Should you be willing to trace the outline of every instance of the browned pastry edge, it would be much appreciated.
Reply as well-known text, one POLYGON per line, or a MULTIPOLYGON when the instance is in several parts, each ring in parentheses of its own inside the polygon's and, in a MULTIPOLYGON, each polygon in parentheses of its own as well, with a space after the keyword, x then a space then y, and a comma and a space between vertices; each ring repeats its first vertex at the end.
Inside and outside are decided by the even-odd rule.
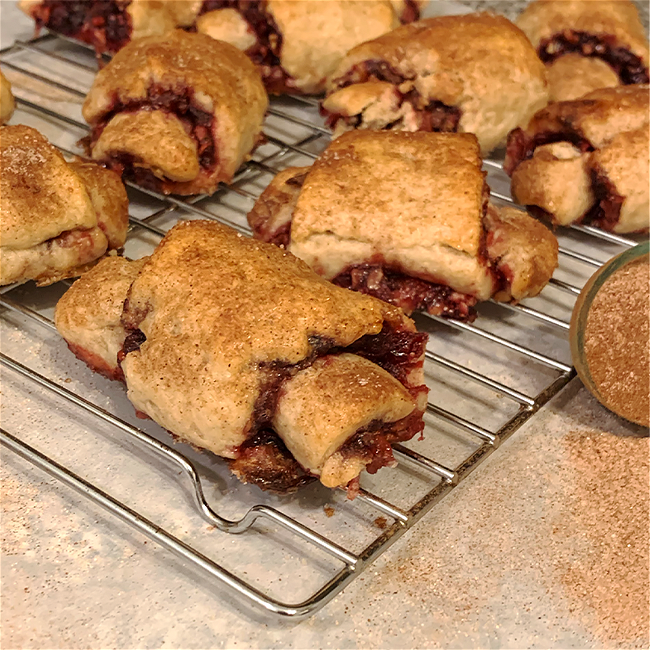
MULTIPOLYGON (((648 129, 648 85, 631 86, 599 89, 577 100, 553 103, 536 114, 526 129, 517 128, 509 134, 504 169, 512 178, 512 190, 514 199, 528 206, 532 213, 542 218, 565 225, 569 223, 591 223, 605 230, 626 233, 647 231, 650 225, 639 225, 648 222, 639 216, 639 194, 645 189, 645 202, 647 207, 648 129), (582 166, 582 183, 591 186, 580 194, 583 206, 570 217, 558 217, 550 206, 560 199, 553 194, 546 197, 548 204, 534 202, 541 201, 548 180, 541 180, 540 171, 535 165, 535 161, 543 159, 549 167, 557 161, 553 154, 540 153, 556 143, 574 147, 575 163, 582 166), (634 157, 634 166, 643 165, 638 183, 625 182, 628 189, 634 193, 634 214, 621 213, 626 199, 606 173, 600 160, 605 155, 610 163, 614 150, 622 157, 629 151, 634 157)), ((566 192, 578 190, 578 180, 572 177, 564 194, 559 187, 547 188, 549 192, 560 192, 566 198, 566 192)), ((557 162, 566 166, 570 158, 559 158, 557 162)))
POLYGON ((165 0, 94 0, 90 2, 82 2, 70 0, 20 0, 19 7, 35 20, 37 33, 44 27, 54 32, 90 45, 94 48, 98 56, 105 53, 114 54, 134 38, 167 32, 175 27, 174 19, 165 0))
POLYGON ((236 171, 261 139, 261 130, 268 99, 257 70, 251 61, 235 47, 205 35, 176 30, 163 35, 137 39, 123 48, 97 76, 82 108, 82 113, 93 129, 87 143, 93 158, 114 168, 145 187, 166 193, 188 194, 213 193, 221 182, 230 182, 236 171))
MULTIPOLYGON (((488 207, 489 189, 483 180, 482 253, 486 271, 492 275, 492 294, 498 301, 517 300, 539 293, 551 277, 557 265, 557 240, 546 227, 519 210, 488 207)), ((436 282, 422 274, 401 266, 394 260, 389 262, 376 252, 372 258, 345 268, 330 279, 334 284, 370 295, 400 307, 408 314, 417 310, 462 320, 473 320, 478 298, 453 288, 453 283, 436 282)), ((312 168, 287 168, 275 177, 259 198, 247 218, 255 237, 291 250, 292 224, 294 213, 303 186, 309 185, 310 195, 314 194, 312 171, 318 167, 318 162, 312 168)), ((328 181, 330 185, 336 185, 342 196, 347 196, 345 182, 351 182, 362 187, 365 180, 356 177, 343 160, 351 156, 360 171, 365 162, 346 149, 346 143, 361 140, 378 145, 384 138, 394 141, 391 149, 397 158, 398 140, 410 138, 408 134, 384 134, 364 132, 353 132, 341 137, 319 160, 340 170, 346 180, 338 181, 336 174, 328 181)), ((319 199, 313 205, 316 214, 330 213, 327 195, 318 195, 319 199)), ((385 183, 398 183, 400 176, 394 169, 382 168, 386 176, 385 183)), ((383 200, 378 194, 378 204, 368 208, 369 213, 382 210, 383 200)), ((435 139, 460 139, 472 137, 465 136, 439 136, 435 139)), ((409 156, 418 161, 420 173, 425 169, 412 150, 409 156)), ((328 220, 328 232, 340 235, 328 220)), ((369 188, 363 187, 362 191, 372 192, 372 180, 369 188)), ((358 234, 361 239, 368 234, 366 230, 358 234)), ((346 214, 344 205, 337 214, 346 214)))
MULTIPOLYGON (((314 477, 294 460, 270 424, 287 381, 300 376, 304 369, 320 367, 326 372, 331 359, 366 357, 363 363, 388 377, 393 376, 411 404, 408 408, 409 415, 393 421, 372 421, 355 432, 338 448, 336 462, 345 467, 347 458, 359 471, 365 467, 370 472, 394 463, 390 443, 411 438, 423 429, 422 415, 426 401, 426 387, 421 384, 426 335, 415 332, 411 322, 397 314, 391 315, 379 332, 362 336, 348 346, 337 347, 334 342, 314 336, 310 354, 295 365, 280 359, 256 364, 261 384, 242 444, 224 455, 233 458, 231 469, 242 481, 254 483, 263 489, 282 492, 293 491, 314 477)), ((139 328, 139 319, 147 317, 124 298, 131 293, 132 283, 149 263, 146 258, 132 263, 119 257, 104 261, 75 284, 61 299, 56 311, 56 325, 74 353, 94 370, 112 379, 125 380, 131 392, 134 380, 132 372, 122 371, 121 365, 142 346, 151 343, 139 328)), ((193 222, 176 226, 171 236, 181 231, 192 236, 196 233, 198 248, 215 232, 231 235, 228 228, 210 222, 193 222)), ((241 241, 242 253, 255 255, 255 250, 273 256, 277 248, 259 249, 247 241, 241 241)), ((286 258, 287 265, 293 265, 301 278, 305 271, 296 259, 286 258)), ((322 409, 335 404, 326 392, 320 398, 322 409)), ((326 293, 338 291, 311 273, 316 284, 323 284, 326 293)), ((210 448, 209 444, 181 436, 182 440, 199 447, 210 448)), ((371 385, 360 381, 358 389, 362 391, 374 390, 371 385)), ((368 306, 368 299, 359 297, 351 302, 368 306)), ((321 480, 335 482, 337 474, 330 473, 321 480)), ((138 405, 139 417, 146 417, 148 409, 138 405)), ((356 374, 354 380, 345 390, 355 390, 356 374)), ((166 238, 159 247, 158 252, 170 243, 166 238)), ((352 478, 351 495, 359 481, 352 478)), ((389 316, 391 308, 379 305, 389 316)), ((351 296, 344 292, 343 296, 349 303, 351 296)), ((275 278, 267 278, 273 286, 275 278)), ((200 386, 195 377, 193 385, 200 386)), ((239 239, 231 241, 236 246, 239 239)))

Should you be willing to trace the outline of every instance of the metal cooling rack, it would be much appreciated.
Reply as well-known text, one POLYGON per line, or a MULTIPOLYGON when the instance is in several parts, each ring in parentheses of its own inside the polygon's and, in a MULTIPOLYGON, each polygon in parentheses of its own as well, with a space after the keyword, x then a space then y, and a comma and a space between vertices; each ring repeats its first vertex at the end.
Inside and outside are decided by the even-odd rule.
MULTIPOLYGON (((170 437, 153 423, 135 421, 122 389, 95 376, 66 351, 52 324, 53 305, 67 287, 65 282, 47 290, 28 285, 6 287, 0 295, 4 380, 29 394, 29 404, 39 404, 54 417, 67 417, 83 431, 80 449, 102 437, 120 436, 120 450, 177 468, 173 478, 161 470, 150 481, 190 482, 195 517, 222 532, 204 545, 198 527, 184 537, 165 514, 146 515, 154 506, 132 507, 131 494, 115 496, 130 481, 127 458, 119 463, 128 470, 108 487, 86 477, 92 463, 81 462, 80 470, 54 460, 62 439, 53 447, 38 430, 39 450, 26 440, 40 425, 21 421, 6 404, 1 433, 3 444, 181 557, 189 567, 205 574, 216 584, 231 586, 241 602, 284 617, 300 618, 312 614, 334 597, 566 384, 573 375, 567 341, 568 319, 581 285, 608 257, 637 242, 585 226, 576 226, 559 234, 561 267, 541 296, 518 305, 486 303, 480 307, 476 325, 418 315, 418 327, 430 333, 425 366, 430 395, 424 439, 396 446, 397 468, 362 478, 362 491, 351 503, 342 492, 311 486, 292 498, 273 497, 232 480, 223 462, 207 453, 199 454, 182 444, 172 449, 170 437), (238 534, 235 553, 228 550, 229 534, 238 534), (257 547, 273 544, 272 556, 257 547)), ((130 226, 125 255, 136 258, 151 252, 164 233, 180 219, 216 219, 249 236, 245 215, 273 175, 288 165, 309 165, 327 145, 330 135, 318 115, 317 101, 309 98, 274 98, 265 125, 266 142, 243 167, 230 187, 221 187, 212 197, 172 198, 130 184, 130 226)), ((88 132, 79 111, 97 67, 93 54, 84 47, 50 34, 27 42, 18 42, 0 53, 4 71, 13 83, 18 109, 11 123, 27 123, 44 132, 66 155, 81 153, 75 142, 88 132)), ((509 203, 508 181, 498 160, 485 161, 494 200, 509 203)))

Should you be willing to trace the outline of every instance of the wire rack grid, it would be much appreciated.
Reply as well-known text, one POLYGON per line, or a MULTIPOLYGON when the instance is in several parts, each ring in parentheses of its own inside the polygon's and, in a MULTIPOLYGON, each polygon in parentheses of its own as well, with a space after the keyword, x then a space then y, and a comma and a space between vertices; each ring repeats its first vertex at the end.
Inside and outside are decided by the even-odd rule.
MULTIPOLYGON (((136 421, 121 388, 94 375, 69 355, 52 324, 53 307, 68 283, 41 290, 29 285, 5 287, 0 297, 3 382, 29 394, 29 403, 43 404, 43 423, 18 418, 5 398, 1 440, 5 446, 78 491, 179 556, 183 564, 232 589, 241 603, 281 617, 300 618, 315 613, 357 576, 555 394, 573 375, 567 341, 568 319, 581 285, 608 257, 637 242, 581 225, 560 233, 560 268, 541 296, 518 305, 482 304, 476 325, 418 315, 417 326, 430 334, 424 366, 430 393, 424 437, 394 448, 399 467, 363 477, 360 495, 350 502, 343 493, 312 485, 290 498, 275 497, 236 483, 221 460, 173 442, 168 434, 152 423, 136 421), (111 444, 103 453, 120 455, 115 468, 121 479, 107 482, 93 467, 93 444, 111 444), (183 486, 182 498, 150 498, 137 502, 148 480, 153 494, 171 483, 183 486), (63 418, 66 435, 53 443, 47 436, 56 418, 63 418)), ((232 186, 220 188, 213 196, 188 198, 161 195, 130 184, 130 228, 124 255, 135 258, 150 253, 167 230, 181 219, 215 219, 250 236, 245 215, 274 174, 288 165, 309 165, 329 143, 329 132, 318 115, 318 102, 310 98, 274 98, 264 127, 266 142, 240 170, 232 186)), ((67 156, 81 153, 76 142, 88 132, 79 111, 96 71, 96 61, 89 49, 48 33, 29 42, 18 42, 1 52, 2 66, 12 82, 19 109, 12 121, 37 127, 67 156)), ((510 202, 507 180, 497 159, 484 161, 494 201, 510 202)))

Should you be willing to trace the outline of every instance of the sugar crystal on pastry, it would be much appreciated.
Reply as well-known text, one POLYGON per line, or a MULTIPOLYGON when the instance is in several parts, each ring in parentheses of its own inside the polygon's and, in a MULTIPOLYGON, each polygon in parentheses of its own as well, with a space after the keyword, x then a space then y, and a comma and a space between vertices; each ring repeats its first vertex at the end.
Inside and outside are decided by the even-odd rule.
POLYGON ((92 157, 145 187, 166 193, 193 194, 214 192, 220 182, 228 183, 259 142, 268 99, 258 72, 248 58, 233 46, 203 35, 176 30, 165 35, 139 39, 126 46, 99 72, 83 106, 83 115, 92 128, 88 143, 92 157))
POLYGON ((0 284, 34 280, 40 285, 50 284, 64 278, 77 276, 89 265, 111 250, 116 250, 124 246, 128 221, 128 201, 125 189, 117 174, 93 163, 69 162, 37 131, 24 125, 0 127, 0 161, 2 192, 2 205, 0 223, 0 284))
POLYGON ((472 132, 478 137, 482 152, 486 154, 501 143, 512 128, 525 124, 536 111, 548 102, 548 93, 544 67, 524 33, 504 17, 485 12, 460 16, 445 16, 426 19, 407 25, 351 49, 332 76, 323 106, 328 122, 335 129, 335 135, 350 129, 386 129, 414 131, 472 132))
POLYGON ((426 339, 399 310, 376 299, 343 290, 316 276, 305 264, 278 247, 240 237, 235 231, 213 222, 192 221, 175 226, 146 262, 106 262, 87 274, 64 295, 56 309, 56 325, 74 352, 94 369, 118 379, 122 374, 134 407, 185 441, 232 460, 230 469, 242 480, 276 491, 291 491, 316 476, 329 487, 349 485, 365 467, 372 472, 395 463, 390 444, 409 439, 422 430, 427 390, 423 383, 423 362, 426 339), (95 293, 103 301, 104 309, 89 306, 79 309, 95 293))
POLYGON ((476 136, 469 134, 361 130, 345 133, 333 141, 312 167, 290 168, 277 175, 260 197, 247 217, 256 237, 283 246, 308 263, 318 273, 338 285, 366 293, 401 307, 407 314, 421 309, 431 314, 467 320, 474 319, 476 302, 495 296, 503 300, 520 300, 540 292, 557 266, 557 242, 547 228, 519 210, 502 211, 490 205, 476 136))
POLYGON ((619 233, 640 232, 647 230, 649 225, 649 177, 650 159, 648 130, 649 120, 649 85, 628 85, 594 91, 579 99, 553 103, 536 114, 526 128, 514 130, 509 136, 504 168, 512 178, 512 191, 514 199, 557 224, 564 225, 579 222, 591 223, 603 229, 619 233))

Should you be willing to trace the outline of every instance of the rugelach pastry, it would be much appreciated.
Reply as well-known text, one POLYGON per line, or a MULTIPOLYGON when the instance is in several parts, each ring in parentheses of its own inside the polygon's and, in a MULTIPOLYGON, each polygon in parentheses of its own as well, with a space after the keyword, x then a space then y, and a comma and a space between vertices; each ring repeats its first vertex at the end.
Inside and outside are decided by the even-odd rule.
POLYGON ((548 68, 551 101, 562 101, 576 99, 596 89, 621 85, 648 83, 648 41, 635 4, 628 0, 533 0, 517 20, 517 24, 526 34, 548 68))
POLYGON ((66 162, 59 152, 37 131, 24 125, 0 127, 1 216, 0 225, 0 285, 35 280, 40 287, 65 278, 79 275, 107 252, 119 249, 124 245, 128 223, 128 201, 125 189, 118 175, 93 163, 79 162, 66 162))
POLYGON ((504 168, 512 178, 512 195, 517 202, 528 207, 535 214, 560 225, 585 222, 616 233, 644 232, 649 227, 649 85, 631 85, 595 91, 578 100, 554 103, 537 113, 526 129, 517 129, 510 134, 504 168))
POLYGON ((15 108, 15 103, 11 88, 11 84, 0 70, 0 125, 4 124, 11 119, 15 108))
POLYGON ((23 12, 35 20, 37 31, 44 27, 57 33, 93 46, 98 54, 107 53, 115 53, 133 39, 148 36, 162 34, 173 29, 175 25, 173 14, 168 10, 167 0, 19 0, 19 6, 23 12))
POLYGON ((410 0, 405 2, 395 1, 393 6, 389 0, 215 0, 194 0, 187 2, 180 1, 177 10, 177 22, 217 39, 230 43, 246 53, 258 66, 268 92, 276 94, 285 93, 299 94, 324 92, 326 80, 349 50, 356 45, 385 33, 400 25, 395 11, 407 18, 414 16, 419 4, 410 0))
POLYGON ((488 203, 489 193, 475 135, 457 134, 357 131, 345 133, 333 142, 312 167, 290 168, 277 175, 261 196, 247 217, 256 237, 284 247, 308 263, 319 274, 338 285, 372 295, 402 308, 408 314, 416 310, 463 320, 473 320, 477 301, 491 299, 517 301, 540 292, 557 266, 557 240, 546 227, 518 209, 498 209, 488 203))
POLYGON ((412 322, 399 310, 378 300, 340 289, 318 277, 302 262, 280 248, 249 239, 216 222, 194 221, 175 225, 148 260, 136 262, 106 260, 76 282, 57 304, 55 323, 73 351, 91 367, 117 379, 123 377, 133 406, 182 440, 231 460, 231 469, 241 480, 278 492, 290 491, 317 476, 327 487, 348 486, 354 495, 360 473, 395 464, 390 443, 409 439, 422 430, 427 397, 422 368, 427 335, 417 333, 412 322))
POLYGON ((322 107, 335 136, 346 130, 359 129, 419 131, 468 132, 476 134, 484 155, 501 144, 510 130, 527 122, 537 110, 546 105, 548 97, 545 69, 524 33, 505 18, 488 13, 437 17, 402 26, 387 34, 353 48, 341 62, 328 85, 328 93, 322 107))
POLYGON ((203 35, 176 30, 165 35, 140 39, 124 47, 97 76, 83 106, 83 115, 92 128, 89 140, 89 150, 93 158, 141 185, 166 193, 188 194, 213 193, 221 182, 229 183, 240 166, 248 157, 261 138, 262 123, 268 104, 268 99, 257 70, 247 57, 234 47, 203 35))

